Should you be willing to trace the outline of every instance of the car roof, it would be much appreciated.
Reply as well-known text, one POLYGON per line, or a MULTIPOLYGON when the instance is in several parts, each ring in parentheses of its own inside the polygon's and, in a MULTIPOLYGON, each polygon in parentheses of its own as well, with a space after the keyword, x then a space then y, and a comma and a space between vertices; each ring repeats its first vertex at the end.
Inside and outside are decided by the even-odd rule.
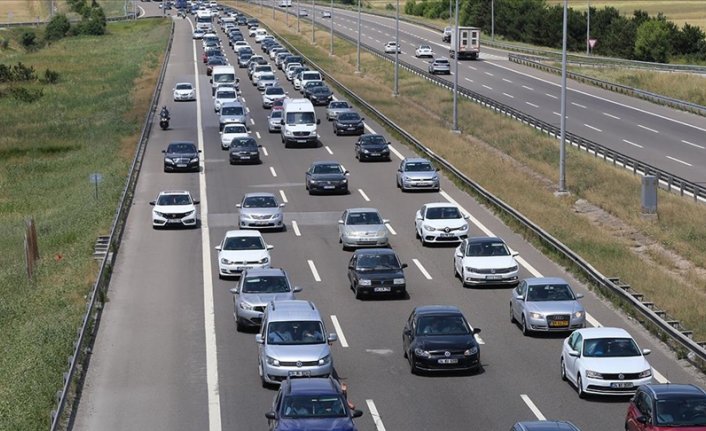
POLYGON ((281 268, 276 268, 270 267, 272 268, 248 268, 243 272, 242 277, 246 277, 251 276, 255 277, 260 276, 286 276, 286 271, 281 268))
POLYGON ((346 210, 350 213, 373 212, 379 213, 379 210, 375 208, 370 208, 360 207, 358 208, 349 208, 346 210))
POLYGON ((469 237, 468 241, 476 244, 481 243, 499 242, 498 241, 504 242, 501 238, 497 237, 469 237))
POLYGON ((424 162, 427 163, 431 163, 431 161, 425 158, 412 157, 408 157, 403 160, 404 164, 409 163, 420 163, 424 162))
POLYGON ((292 395, 340 394, 338 389, 331 379, 327 378, 307 378, 303 379, 289 379, 289 386, 286 390, 287 394, 292 395))
POLYGON ((275 196, 273 193, 265 192, 249 192, 251 193, 246 193, 244 196, 244 200, 245 198, 256 197, 271 197, 275 198, 275 196))
POLYGON ((621 328, 611 327, 595 327, 593 328, 584 328, 576 330, 583 336, 584 339, 600 338, 613 337, 628 338, 632 338, 630 334, 625 330, 621 328))
POLYGON ((427 203, 424 205, 428 208, 444 208, 451 207, 458 208, 457 206, 448 202, 436 202, 434 203, 427 203))
POLYGON ((228 237, 262 237, 262 236, 260 232, 256 230, 230 230, 226 232, 225 236, 228 237))
POLYGON ((221 105, 221 108, 228 107, 244 107, 244 105, 239 101, 235 101, 231 102, 226 102, 221 105))
POLYGON ((520 429, 527 431, 580 431, 577 427, 571 423, 566 421, 548 421, 534 421, 520 422, 515 425, 519 425, 520 429))
POLYGON ((462 314, 461 310, 457 307, 452 305, 427 305, 423 306, 419 306, 414 309, 415 314, 419 315, 426 314, 453 313, 458 313, 462 314))
POLYGON ((395 251, 390 248, 360 248, 362 249, 357 249, 354 253, 355 256, 368 255, 396 255, 395 251))
POLYGON ((193 84, 190 82, 178 82, 174 85, 176 86, 181 85, 189 85, 193 87, 193 84))
POLYGON ((666 399, 680 398, 685 396, 692 397, 706 398, 706 391, 703 389, 693 384, 679 384, 667 383, 665 384, 653 384, 643 385, 644 389, 648 390, 654 394, 655 398, 659 400, 666 399))
POLYGON ((189 191, 181 190, 173 190, 171 191, 162 191, 158 194, 161 195, 168 195, 181 194, 185 194, 190 195, 190 193, 189 191))
POLYGON ((317 165, 328 165, 332 164, 341 165, 338 161, 332 160, 324 160, 320 161, 316 161, 312 162, 312 166, 317 165))
POLYGON ((529 285, 534 285, 555 284, 570 284, 565 280, 559 277, 535 277, 533 278, 526 278, 524 281, 529 285))
POLYGON ((311 301, 301 300, 280 300, 271 302, 268 306, 268 321, 292 321, 296 320, 315 321, 320 321, 322 320, 319 312, 311 301))

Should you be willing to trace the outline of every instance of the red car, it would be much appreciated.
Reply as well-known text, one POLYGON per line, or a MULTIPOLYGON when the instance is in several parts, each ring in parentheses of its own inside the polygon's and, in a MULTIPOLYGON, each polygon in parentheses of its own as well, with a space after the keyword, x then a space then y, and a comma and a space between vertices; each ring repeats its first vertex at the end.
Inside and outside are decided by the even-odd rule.
POLYGON ((278 99, 273 102, 271 108, 274 111, 279 110, 283 110, 283 107, 284 99, 278 99))
POLYGON ((698 386, 690 384, 650 384, 640 386, 630 401, 625 422, 625 430, 630 431, 706 431, 706 391, 698 386))

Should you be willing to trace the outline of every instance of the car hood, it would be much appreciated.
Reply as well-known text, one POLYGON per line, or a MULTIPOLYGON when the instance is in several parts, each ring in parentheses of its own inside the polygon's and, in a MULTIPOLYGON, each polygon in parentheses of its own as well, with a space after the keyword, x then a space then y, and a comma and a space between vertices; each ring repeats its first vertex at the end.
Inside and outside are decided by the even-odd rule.
POLYGON ((362 119, 341 119, 339 116, 336 121, 339 124, 347 124, 345 125, 354 124, 360 124, 363 122, 362 119))
POLYGON ((388 280, 394 278, 404 278, 404 274, 401 268, 394 269, 382 269, 360 270, 355 271, 359 277, 364 279, 377 280, 388 280))
POLYGON ((257 146, 248 146, 242 147, 244 146, 238 146, 240 147, 230 148, 230 154, 249 153, 254 152, 258 152, 259 150, 257 146))
POLYGON ((295 362, 299 361, 304 362, 309 362, 316 361, 330 354, 330 349, 328 344, 324 342, 319 344, 284 345, 277 345, 267 344, 267 356, 273 357, 282 362, 295 362))
POLYGON ((246 133, 225 133, 221 135, 221 140, 224 142, 231 142, 233 139, 238 138, 244 138, 250 136, 246 133))
POLYGON ((276 428, 277 431, 355 431, 356 429, 349 417, 342 417, 340 418, 312 418, 306 419, 302 418, 292 419, 280 419, 276 428))
POLYGON ((295 299, 293 292, 284 292, 282 293, 264 293, 260 294, 252 293, 241 293, 239 297, 239 301, 243 301, 253 305, 265 305, 273 301, 290 300, 295 299))
POLYGON ((312 174, 311 177, 313 180, 320 181, 341 181, 347 178, 342 174, 312 174))
POLYGON ((424 180, 430 180, 436 178, 437 174, 435 171, 425 171, 423 172, 405 172, 403 173, 404 177, 409 178, 407 179, 424 180))
POLYGON ((186 205, 154 205, 154 211, 165 213, 184 213, 189 212, 195 210, 195 207, 191 204, 186 205))
POLYGON ((449 335, 448 336, 440 335, 427 336, 423 335, 418 335, 416 339, 416 347, 429 351, 438 350, 446 350, 444 349, 453 350, 468 349, 477 345, 473 335, 449 335))
POLYGON ((165 153, 165 157, 170 158, 193 158, 198 157, 198 153, 194 152, 188 153, 166 152, 168 153, 165 153))
POLYGON ((356 233, 363 235, 365 234, 376 235, 380 232, 386 230, 385 226, 381 224, 370 224, 366 225, 346 225, 344 231, 348 235, 356 233))
POLYGON ((608 373, 612 374, 617 373, 639 373, 651 367, 644 356, 634 356, 636 357, 602 358, 581 357, 581 360, 583 368, 601 373, 608 373))
POLYGON ((565 313, 572 314, 578 311, 583 311, 583 308, 579 302, 574 300, 570 300, 566 301, 525 301, 525 309, 530 312, 536 312, 546 314, 552 314, 565 313))
POLYGON ((269 216, 277 214, 281 212, 281 207, 277 207, 273 208, 240 208, 240 215, 269 215, 269 216))
POLYGON ((370 143, 366 143, 366 144, 361 145, 361 149, 375 152, 376 151, 378 152, 387 149, 387 144, 370 143))
POLYGON ((442 229, 446 227, 454 228, 458 228, 467 224, 466 220, 462 218, 458 219, 427 219, 423 220, 424 224, 429 225, 437 229, 442 229))
POLYGON ((463 260, 463 265, 474 268, 493 269, 507 268, 518 265, 512 256, 485 256, 483 257, 465 257, 463 260))
POLYGON ((239 262, 246 261, 258 261, 266 257, 269 257, 269 253, 268 250, 221 250, 219 253, 219 258, 225 258, 231 261, 235 261, 239 262))

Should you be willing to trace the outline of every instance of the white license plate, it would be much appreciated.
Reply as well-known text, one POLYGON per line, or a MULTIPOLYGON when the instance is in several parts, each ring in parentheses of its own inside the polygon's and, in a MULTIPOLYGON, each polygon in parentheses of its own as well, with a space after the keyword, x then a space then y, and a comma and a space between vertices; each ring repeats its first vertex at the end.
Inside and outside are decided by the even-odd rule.
POLYGON ((374 290, 374 292, 390 292, 391 290, 391 288, 389 287, 375 287, 374 290))
POLYGON ((438 363, 441 364, 456 364, 458 363, 458 359, 454 358, 445 358, 441 359, 438 359, 438 363))
POLYGON ((295 371, 289 371, 289 376, 296 377, 309 377, 310 375, 310 371, 302 371, 299 370, 295 371))
POLYGON ((179 219, 169 219, 167 222, 170 224, 176 224, 181 223, 181 220, 179 219))
POLYGON ((296 140, 297 143, 305 143, 308 141, 304 140, 296 140))
POLYGON ((447 233, 443 233, 439 235, 442 237, 452 237, 455 235, 453 234, 447 233))
POLYGON ((322 188, 327 189, 333 189, 336 187, 332 185, 327 185, 322 188))
POLYGON ((253 224, 257 225, 266 225, 270 222, 264 221, 258 221, 253 224))
POLYGON ((241 159, 250 159, 250 156, 240 156, 241 159))
POLYGON ((179 168, 184 168, 188 165, 184 164, 177 164, 176 166, 179 168))
POLYGON ((371 153, 371 156, 377 156, 375 157, 382 155, 379 153, 371 153))
POLYGON ((500 275, 488 275, 487 274, 486 279, 491 280, 498 280, 502 278, 500 275))
POLYGON ((633 387, 633 383, 631 382, 613 382, 615 383, 611 383, 611 387, 614 388, 631 388, 633 387))

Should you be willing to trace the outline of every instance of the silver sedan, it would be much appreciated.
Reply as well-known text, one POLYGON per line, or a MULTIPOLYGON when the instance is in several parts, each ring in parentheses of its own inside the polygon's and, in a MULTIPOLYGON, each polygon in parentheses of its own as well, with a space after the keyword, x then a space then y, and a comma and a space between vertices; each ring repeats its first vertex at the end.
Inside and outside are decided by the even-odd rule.
POLYGON ((239 225, 240 229, 252 228, 259 229, 272 229, 283 230, 285 226, 283 220, 283 211, 284 203, 278 203, 274 194, 270 193, 247 193, 236 207, 240 209, 239 218, 239 225))
POLYGON ((371 208, 352 208, 344 211, 341 218, 338 222, 339 230, 339 241, 342 245, 344 250, 357 247, 385 247, 389 245, 387 229, 385 225, 389 221, 382 218, 377 209, 371 208))
POLYGON ((568 283, 562 278, 545 278, 529 278, 521 281, 513 291, 510 304, 511 310, 511 320, 520 324, 524 335, 528 335, 534 331, 540 332, 569 331, 585 327, 586 312, 579 300, 583 295, 574 293, 568 283))

